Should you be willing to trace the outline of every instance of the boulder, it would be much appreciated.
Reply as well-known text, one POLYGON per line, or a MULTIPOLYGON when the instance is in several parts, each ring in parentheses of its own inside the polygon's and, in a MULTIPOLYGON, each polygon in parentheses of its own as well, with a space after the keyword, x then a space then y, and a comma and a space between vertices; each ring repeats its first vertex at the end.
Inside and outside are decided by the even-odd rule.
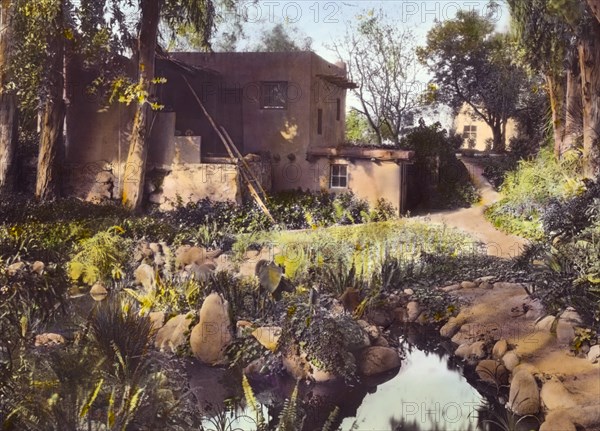
POLYGON ((519 356, 513 351, 509 351, 502 357, 502 361, 507 369, 511 372, 515 369, 515 367, 519 364, 520 360, 519 356))
POLYGON ((51 346, 62 345, 66 342, 63 336, 59 334, 53 333, 44 333, 42 334, 36 335, 34 344, 37 348, 42 346, 45 347, 51 346))
POLYGON ((9 276, 13 276, 17 274, 20 271, 24 269, 26 265, 24 262, 20 261, 18 262, 13 263, 7 267, 7 271, 9 276))
POLYGON ((598 424, 600 424, 600 404, 591 404, 593 405, 578 406, 568 410, 568 415, 573 423, 580 426, 584 429, 591 429, 589 430, 597 429, 598 424))
POLYGON ((556 336, 559 344, 564 345, 570 345, 575 337, 575 325, 573 322, 559 318, 558 323, 556 326, 556 336))
POLYGON ((187 245, 185 245, 178 248, 175 253, 175 263, 176 269, 181 269, 193 263, 200 265, 207 261, 215 258, 221 254, 221 250, 208 251, 203 247, 194 247, 187 245))
POLYGON ((538 331, 551 332, 554 323, 556 318, 551 315, 549 315, 542 318, 536 322, 535 326, 535 330, 538 331))
POLYGON ((513 377, 510 386, 508 408, 514 413, 518 415, 526 415, 530 414, 535 415, 540 411, 540 395, 536 380, 532 374, 524 369, 516 372, 513 377))
POLYGON ((108 295, 108 291, 101 283, 97 282, 91 288, 89 293, 95 301, 101 301, 105 299, 108 295))
POLYGON ((408 319, 411 323, 412 322, 416 321, 419 316, 420 312, 421 314, 421 309, 417 301, 411 301, 406 305, 408 315, 408 319))
POLYGON ((495 286, 491 283, 487 281, 485 281, 479 284, 479 286, 480 288, 485 289, 493 289, 494 287, 495 286))
POLYGON ((400 307, 396 307, 393 311, 394 319, 395 322, 400 323, 406 323, 409 321, 408 318, 408 313, 405 307, 401 306, 400 307))
POLYGON ((485 276, 475 279, 474 281, 479 284, 486 282, 488 283, 494 280, 495 278, 495 276, 485 276))
POLYGON ((369 311, 366 317, 369 322, 375 325, 385 328, 389 327, 394 321, 395 317, 392 310, 391 310, 386 307, 378 307, 369 311))
POLYGON ((482 341, 477 341, 471 345, 471 350, 470 357, 474 359, 482 359, 486 357, 487 355, 485 349, 485 343, 482 341))
POLYGON ((459 357, 463 359, 467 359, 470 356, 471 352, 471 347, 470 343, 464 343, 457 347, 457 348, 454 353, 454 355, 459 357))
POLYGON ((191 350, 197 359, 209 365, 215 365, 221 362, 225 359, 225 349, 232 339, 231 332, 228 304, 221 295, 212 292, 204 301, 199 312, 200 318, 199 323, 192 329, 190 340, 191 350))
POLYGON ((478 284, 472 281, 462 281, 460 285, 462 289, 472 289, 478 287, 478 284))
POLYGON ((540 396, 543 406, 548 410, 554 410, 562 408, 568 408, 575 407, 577 404, 572 395, 556 377, 553 377, 552 379, 544 383, 540 392, 540 396))
POLYGON ((260 327, 254 330, 252 334, 259 342, 263 346, 272 351, 276 350, 281 333, 281 327, 275 326, 269 326, 267 327, 260 327))
POLYGON ((45 266, 46 265, 42 262, 40 261, 36 261, 32 264, 31 269, 31 271, 40 275, 44 272, 45 266))
POLYGON ((157 332, 155 340, 155 347, 162 351, 169 351, 174 353, 186 342, 186 336, 193 321, 193 316, 189 313, 187 314, 182 314, 175 316, 168 320, 166 324, 160 329, 157 332))
POLYGON ((464 319, 456 317, 450 317, 448 321, 440 328, 440 336, 447 338, 451 338, 459 331, 461 327, 464 323, 464 319))
POLYGON ((364 320, 358 320, 357 322, 360 327, 367 333, 371 342, 372 342, 379 338, 380 336, 380 332, 377 326, 369 324, 369 323, 364 320))
POLYGON ((500 359, 504 356, 508 349, 508 344, 506 340, 502 339, 497 341, 494 345, 492 349, 492 357, 495 359, 500 359))
POLYGON ((583 321, 581 317, 574 308, 570 307, 569 307, 558 317, 562 320, 566 321, 573 324, 574 325, 579 325, 583 324, 583 321))
POLYGON ((461 284, 451 284, 453 285, 446 286, 441 288, 441 290, 448 293, 451 292, 459 290, 462 288, 461 284))
POLYGON ((389 347, 389 343, 385 337, 381 336, 380 336, 373 342, 373 346, 389 347))
POLYGON ((371 342, 369 335, 361 326, 359 323, 351 319, 346 319, 338 327, 344 338, 344 344, 349 352, 355 352, 370 346, 371 342))
POLYGON ((165 322, 165 316, 166 318, 165 312, 161 311, 155 311, 149 313, 148 316, 152 326, 153 331, 157 331, 164 326, 165 322))
POLYGON ((597 345, 592 346, 587 354, 587 358, 592 364, 597 363, 600 359, 600 345, 596 344, 597 345))
POLYGON ((485 382, 492 385, 499 387, 508 384, 508 371, 502 363, 498 361, 486 359, 479 362, 476 367, 476 372, 480 379, 485 382))
POLYGON ((411 296, 414 295, 414 290, 409 288, 406 289, 404 289, 403 292, 405 295, 411 296))
POLYGON ((155 272, 153 268, 149 265, 143 262, 134 272, 134 278, 136 282, 141 285, 146 293, 148 293, 154 290, 156 283, 155 276, 155 272))
POLYGON ((540 425, 539 431, 576 431, 576 427, 573 423, 565 413, 560 411, 552 412, 545 416, 544 422, 540 425))
POLYGON ((207 282, 212 274, 214 273, 215 269, 215 264, 209 263, 199 265, 195 263, 193 263, 185 267, 185 271, 192 277, 196 280, 200 282, 207 282))
POLYGON ((386 347, 374 346, 365 349, 361 351, 358 360, 358 369, 361 374, 367 376, 375 375, 398 368, 401 364, 400 358, 397 352, 392 348, 386 347))

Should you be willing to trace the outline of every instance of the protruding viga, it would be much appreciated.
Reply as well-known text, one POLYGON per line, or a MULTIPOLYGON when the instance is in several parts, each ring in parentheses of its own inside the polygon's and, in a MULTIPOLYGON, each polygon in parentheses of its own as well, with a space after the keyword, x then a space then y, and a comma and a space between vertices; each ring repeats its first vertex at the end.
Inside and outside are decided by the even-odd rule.
POLYGON ((200 310, 200 322, 192 329, 190 340, 191 350, 197 359, 207 364, 214 365, 223 361, 225 356, 225 349, 232 339, 231 333, 230 320, 227 301, 224 300, 222 296, 216 293, 211 293, 204 301, 200 310))

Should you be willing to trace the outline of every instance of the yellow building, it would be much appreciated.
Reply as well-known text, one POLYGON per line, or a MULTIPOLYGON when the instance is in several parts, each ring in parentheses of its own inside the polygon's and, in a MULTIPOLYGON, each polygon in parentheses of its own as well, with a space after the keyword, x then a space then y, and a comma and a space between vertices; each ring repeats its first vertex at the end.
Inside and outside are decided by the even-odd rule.
MULTIPOLYGON (((454 120, 454 127, 457 134, 462 135, 463 139, 462 149, 470 149, 478 151, 490 151, 493 143, 493 133, 491 127, 479 117, 474 115, 471 107, 465 103, 454 120)), ((506 126, 506 148, 509 149, 510 138, 516 136, 516 125, 514 119, 509 119, 506 126)))

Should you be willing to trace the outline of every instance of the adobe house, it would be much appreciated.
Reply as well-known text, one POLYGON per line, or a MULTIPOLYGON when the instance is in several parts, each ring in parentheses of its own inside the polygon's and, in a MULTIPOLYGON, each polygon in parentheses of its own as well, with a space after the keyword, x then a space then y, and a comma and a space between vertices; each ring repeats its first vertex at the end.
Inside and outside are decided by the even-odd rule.
MULTIPOLYGON (((491 127, 479 117, 473 115, 471 108, 465 103, 461 108, 454 120, 454 126, 456 133, 462 135, 463 139, 463 143, 461 149, 473 150, 483 152, 490 152, 493 139, 493 133, 491 127)), ((511 138, 516 136, 516 127, 514 119, 509 119, 506 125, 506 137, 507 149, 509 148, 508 144, 511 138)))
MULTIPOLYGON (((166 83, 156 86, 156 99, 164 108, 154 114, 150 135, 146 189, 148 199, 166 209, 177 202, 202 199, 241 201, 244 188, 237 166, 203 112, 202 106, 228 136, 247 161, 265 189, 274 192, 297 189, 338 192, 349 190, 373 204, 380 198, 386 199, 400 211, 405 211, 406 165, 412 157, 412 152, 399 150, 369 149, 344 146, 346 90, 356 86, 347 79, 344 64, 331 64, 312 52, 291 52, 271 53, 243 52, 239 53, 174 53, 157 56, 156 76, 166 78, 166 83)), ((125 105, 113 105, 99 113, 97 100, 87 100, 82 91, 70 91, 67 112, 67 133, 66 158, 69 166, 77 166, 67 182, 68 193, 88 199, 118 198, 128 148, 127 137, 129 110, 125 105)), ((79 82, 86 80, 79 75, 71 84, 79 82)))

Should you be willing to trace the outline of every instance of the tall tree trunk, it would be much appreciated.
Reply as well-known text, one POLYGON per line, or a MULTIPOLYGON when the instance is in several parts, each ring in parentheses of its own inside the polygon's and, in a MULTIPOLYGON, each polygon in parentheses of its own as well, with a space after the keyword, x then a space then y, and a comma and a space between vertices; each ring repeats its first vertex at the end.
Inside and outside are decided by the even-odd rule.
POLYGON ((62 10, 57 13, 54 23, 54 33, 50 45, 51 61, 49 75, 49 94, 43 103, 41 113, 41 128, 38 159, 35 197, 41 200, 49 200, 57 198, 60 194, 60 180, 59 176, 61 159, 63 151, 63 130, 65 115, 65 104, 63 99, 64 85, 64 43, 62 10))
MULTIPOLYGON (((126 207, 133 210, 138 209, 142 204, 147 154, 148 150, 147 141, 147 135, 152 112, 148 100, 141 103, 138 103, 133 122, 130 145, 123 178, 122 204, 126 207)), ((144 99, 150 95, 153 87, 155 54, 160 12, 160 0, 141 0, 141 24, 138 39, 138 77, 140 89, 144 94, 144 99)))
POLYGON ((600 0, 587 0, 587 2, 592 12, 596 19, 600 22, 600 0))
POLYGON ((575 63, 570 70, 567 71, 566 102, 566 115, 564 139, 558 155, 560 156, 570 149, 577 147, 577 139, 582 130, 582 97, 581 78, 579 70, 578 58, 575 58, 575 63))
POLYGON ((600 23, 594 20, 590 25, 585 38, 580 41, 578 48, 580 66, 582 94, 583 118, 583 137, 584 171, 586 176, 593 177, 597 175, 600 167, 600 144, 599 140, 600 136, 600 23))
POLYGON ((492 128, 493 140, 492 150, 497 153, 501 153, 505 151, 506 147, 505 142, 505 137, 502 130, 502 121, 495 121, 491 128, 492 128))
POLYGON ((2 18, 0 32, 0 193, 11 190, 13 185, 12 179, 14 154, 16 146, 18 125, 17 116, 17 105, 15 95, 11 92, 7 91, 5 87, 9 80, 8 70, 10 66, 10 55, 12 32, 12 2, 9 0, 2 0, 0 3, 0 13, 2 18))
POLYGON ((565 137, 565 119, 566 115, 564 102, 565 94, 563 79, 561 76, 555 76, 551 71, 545 75, 552 116, 552 122, 554 141, 554 152, 556 156, 559 156, 565 137))

